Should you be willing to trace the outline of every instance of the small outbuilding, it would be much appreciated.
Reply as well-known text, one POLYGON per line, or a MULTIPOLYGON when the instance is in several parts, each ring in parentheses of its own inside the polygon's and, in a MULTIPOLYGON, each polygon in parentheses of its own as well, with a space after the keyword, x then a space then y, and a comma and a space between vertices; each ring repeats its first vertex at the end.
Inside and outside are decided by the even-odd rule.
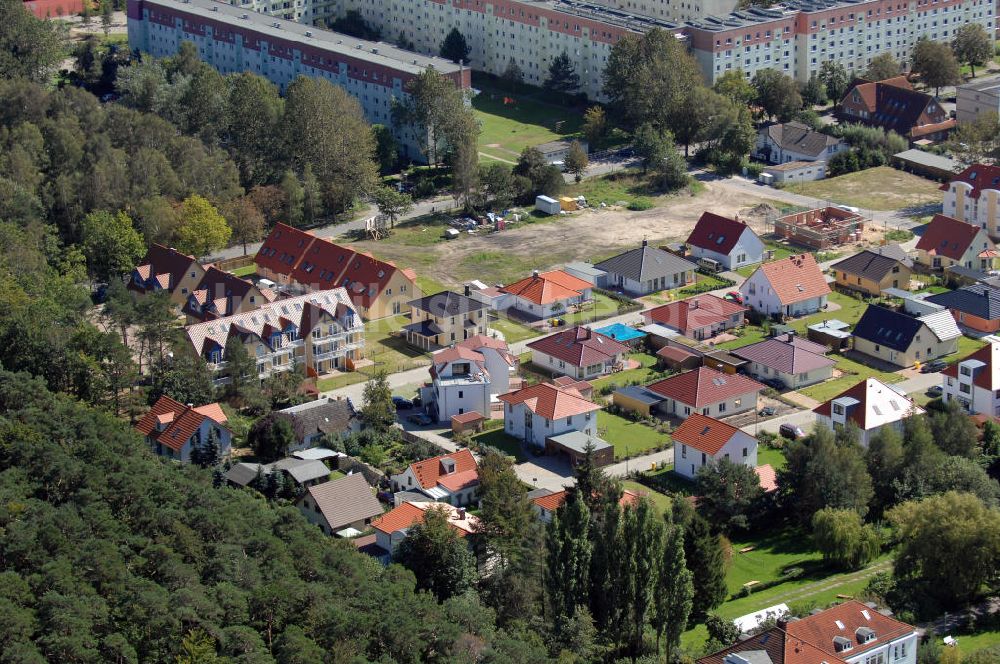
POLYGON ((554 215, 558 215, 562 208, 559 200, 543 195, 536 196, 535 209, 547 214, 554 215))
POLYGON ((665 345, 657 351, 656 355, 661 365, 666 368, 673 370, 687 370, 694 369, 701 365, 701 356, 694 352, 683 347, 675 345, 665 345))
POLYGON ((664 397, 640 385, 634 385, 621 388, 615 391, 612 396, 612 402, 620 408, 643 415, 645 417, 650 417, 656 406, 663 402, 664 397))
POLYGON ((614 446, 600 438, 581 431, 571 431, 555 436, 547 437, 545 441, 545 449, 547 454, 553 455, 560 454, 566 456, 570 463, 574 467, 583 460, 588 444, 592 447, 592 454, 593 464, 598 467, 609 465, 614 461, 614 446))
POLYGON ((807 338, 811 341, 828 346, 834 351, 841 351, 850 348, 851 340, 850 325, 843 321, 835 319, 830 319, 808 326, 807 331, 807 338))
POLYGON ((460 434, 466 432, 477 432, 481 431, 487 418, 476 410, 466 412, 451 416, 451 426, 453 434, 460 434))

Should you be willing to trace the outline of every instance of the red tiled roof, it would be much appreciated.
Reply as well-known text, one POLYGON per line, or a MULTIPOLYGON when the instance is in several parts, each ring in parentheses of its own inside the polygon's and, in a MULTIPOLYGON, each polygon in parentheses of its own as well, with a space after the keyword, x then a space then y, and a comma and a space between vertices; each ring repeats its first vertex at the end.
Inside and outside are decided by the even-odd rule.
POLYGON ((256 264, 277 273, 289 275, 293 272, 299 260, 311 245, 315 238, 310 234, 282 223, 278 223, 263 242, 254 259, 256 264))
POLYGON ((835 653, 834 638, 838 636, 851 639, 853 646, 849 653, 852 658, 872 648, 880 648, 890 641, 913 632, 914 628, 907 624, 884 615, 856 600, 848 600, 843 603, 797 621, 789 622, 785 628, 786 632, 791 636, 811 643, 831 654, 835 653), (856 635, 856 631, 863 626, 874 631, 876 638, 867 643, 860 642, 856 635))
POLYGON ((532 412, 550 420, 554 420, 595 411, 601 409, 599 405, 581 396, 577 389, 560 387, 551 383, 540 383, 535 385, 498 396, 499 400, 512 405, 523 404, 532 412))
POLYGON ((778 627, 774 627, 748 639, 741 641, 722 650, 697 660, 697 664, 726 664, 726 656, 733 653, 764 652, 772 664, 845 664, 845 660, 799 638, 795 638, 778 627))
POLYGON ((732 251, 747 226, 743 222, 706 211, 702 214, 693 230, 687 239, 686 244, 727 255, 732 251))
POLYGON ((648 320, 678 330, 683 334, 687 335, 696 330, 718 324, 728 320, 731 316, 747 310, 743 306, 711 294, 704 294, 653 308, 644 314, 648 320))
POLYGON ((221 425, 226 423, 227 419, 218 403, 209 404, 195 408, 183 404, 165 395, 160 397, 157 401, 135 427, 139 432, 176 451, 180 450, 207 418, 221 425), (169 423, 163 431, 157 432, 157 425, 169 423))
POLYGON ((785 305, 830 294, 831 290, 812 254, 805 253, 798 255, 790 256, 784 259, 763 264, 758 268, 764 275, 782 304, 785 305))
POLYGON ((484 419, 486 417, 477 411, 473 410, 451 416, 451 421, 463 424, 467 424, 477 422, 484 419))
MULTIPOLYGON (((841 101, 840 108, 864 109, 869 115, 864 121, 896 132, 904 136, 916 137, 952 128, 955 123, 949 119, 944 111, 931 95, 915 91, 904 76, 874 82, 866 81, 857 81, 848 89, 841 101), (918 124, 925 112, 931 105, 935 104, 935 111, 926 113, 929 118, 939 120, 924 125, 918 124), (860 103, 855 102, 853 97, 856 90, 860 98, 860 103)), ((846 114, 853 119, 856 115, 846 114)))
POLYGON ((422 488, 427 489, 434 487, 441 482, 441 479, 445 476, 442 461, 447 458, 453 460, 455 464, 454 474, 463 473, 469 471, 478 471, 478 466, 470 450, 462 449, 456 452, 441 455, 411 464, 410 468, 422 488))
POLYGON ((991 189, 1000 190, 1000 166, 980 164, 971 164, 949 182, 941 185, 940 190, 948 191, 952 182, 964 182, 972 188, 968 195, 973 198, 978 198, 983 189, 991 189))
MULTIPOLYGON (((566 501, 568 494, 567 489, 544 496, 540 496, 531 500, 534 504, 547 511, 555 511, 566 501)), ((623 507, 636 505, 642 497, 648 494, 627 489, 624 489, 618 504, 623 507)))
POLYGON ((744 394, 761 390, 765 386, 739 374, 727 374, 708 367, 701 367, 697 369, 676 375, 648 385, 647 389, 666 397, 674 399, 688 405, 698 408, 744 394))
POLYGON ((956 261, 960 261, 974 240, 979 231, 980 227, 940 214, 936 214, 926 229, 916 246, 916 250, 922 250, 933 256, 943 256, 956 261))
POLYGON ((467 471, 452 473, 454 474, 444 475, 439 478, 438 484, 453 492, 462 490, 462 489, 476 485, 479 481, 477 470, 467 470, 467 471))
POLYGON ((739 431, 736 427, 699 413, 692 413, 671 435, 674 441, 688 446, 712 456, 718 453, 739 431))
MULTIPOLYGON (((161 288, 171 290, 178 284, 192 264, 197 262, 195 258, 171 248, 158 244, 153 244, 148 249, 146 254, 135 269, 136 274, 141 280, 146 281, 154 277, 161 288)), ((131 289, 141 292, 146 292, 145 286, 137 283, 133 277, 127 286, 131 289)))
POLYGON ((659 357, 677 362, 682 362, 693 357, 697 357, 696 354, 682 348, 674 346, 665 346, 655 353, 659 357))
POLYGON ((466 513, 466 518, 459 522, 454 516, 459 513, 459 509, 443 503, 423 503, 419 505, 409 502, 404 503, 375 520, 371 524, 374 528, 388 534, 411 527, 424 521, 426 509, 443 509, 449 514, 448 523, 460 537, 465 537, 471 532, 474 525, 478 520, 475 516, 466 513))
POLYGON ((629 350, 628 346, 583 326, 576 326, 530 343, 527 347, 557 358, 575 367, 583 367, 605 362, 617 355, 625 353, 629 350))
POLYGON ((560 270, 554 270, 533 275, 503 287, 500 292, 515 295, 539 305, 544 305, 580 296, 585 289, 592 288, 592 284, 560 270))
POLYGON ((755 471, 759 478, 761 488, 767 493, 777 490, 776 471, 770 464, 764 464, 755 468, 755 471))

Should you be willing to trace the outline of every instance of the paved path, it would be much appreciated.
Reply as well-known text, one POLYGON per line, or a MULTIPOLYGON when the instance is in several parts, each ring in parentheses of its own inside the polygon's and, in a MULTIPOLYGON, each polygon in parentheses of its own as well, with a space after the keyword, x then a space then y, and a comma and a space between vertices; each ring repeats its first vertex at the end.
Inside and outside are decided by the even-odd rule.
MULTIPOLYGON (((514 469, 520 479, 533 488, 544 488, 554 491, 558 491, 575 483, 575 477, 569 464, 558 457, 542 456, 515 465, 514 469)), ((672 448, 606 466, 603 472, 612 477, 624 477, 631 471, 648 469, 654 464, 673 464, 673 450, 672 448)))
POLYGON ((782 594, 770 597, 765 601, 769 605, 793 602, 804 599, 825 591, 832 590, 844 585, 869 578, 880 572, 885 572, 890 570, 892 566, 892 560, 886 560, 852 573, 831 577, 804 585, 782 594))

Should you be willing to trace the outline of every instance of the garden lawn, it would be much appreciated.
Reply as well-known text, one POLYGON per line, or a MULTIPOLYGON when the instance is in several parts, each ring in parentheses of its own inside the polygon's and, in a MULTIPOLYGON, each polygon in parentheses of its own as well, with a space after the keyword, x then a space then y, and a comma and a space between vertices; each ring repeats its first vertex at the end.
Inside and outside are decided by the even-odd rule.
POLYGON ((873 377, 887 384, 899 382, 905 379, 903 375, 892 372, 886 372, 873 368, 841 355, 829 355, 837 361, 836 368, 845 373, 841 377, 806 387, 797 391, 802 394, 822 402, 835 396, 864 379, 873 377))
POLYGON ((515 322, 506 318, 499 318, 490 322, 489 327, 503 334, 505 341, 510 344, 529 339, 534 337, 539 336, 539 332, 532 328, 515 322))
POLYGON ((232 274, 238 277, 247 277, 255 274, 256 270, 256 263, 250 263, 249 265, 238 268, 231 271, 231 275, 232 274))
POLYGON ((599 319, 607 318, 618 314, 618 301, 599 293, 594 293, 592 301, 584 304, 582 310, 571 314, 559 316, 565 320, 567 325, 573 325, 590 323, 599 319))
POLYGON ((507 454, 516 458, 517 462, 522 462, 527 460, 528 456, 522 447, 522 441, 508 434, 502 428, 488 431, 473 436, 473 440, 479 444, 491 446, 500 450, 507 454))
POLYGON ((995 630, 966 635, 958 634, 954 635, 958 643, 957 647, 963 655, 970 655, 975 652, 991 646, 1000 644, 1000 630, 995 630))
POLYGON ((985 346, 987 342, 980 339, 975 339, 965 336, 958 338, 957 352, 943 358, 949 361, 954 361, 964 357, 976 351, 985 346))
POLYGON ((671 510, 671 499, 664 494, 654 490, 633 480, 623 480, 622 484, 624 488, 644 494, 662 513, 671 510))
POLYGON ((939 185, 933 181, 886 166, 882 166, 840 176, 811 182, 798 183, 786 186, 786 190, 799 194, 827 200, 836 204, 845 204, 869 210, 887 211, 940 201, 939 185))
POLYGON ((651 427, 605 411, 600 411, 597 415, 597 428, 599 437, 615 446, 615 457, 621 457, 645 453, 660 445, 666 443, 669 439, 669 435, 659 433, 651 427))
MULTIPOLYGON (((765 248, 774 251, 774 257, 769 262, 780 260, 796 253, 796 250, 788 246, 772 242, 765 242, 765 248)), ((761 264, 748 265, 737 269, 735 272, 746 278, 750 277, 761 264)))
POLYGON ((626 370, 618 372, 593 380, 589 381, 596 391, 606 386, 613 385, 617 388, 632 382, 637 382, 644 385, 656 370, 656 357, 647 353, 630 353, 628 359, 637 361, 641 364, 640 368, 626 370))
POLYGON ((822 560, 822 555, 814 549, 810 535, 797 528, 789 527, 753 540, 737 539, 732 540, 732 557, 726 580, 729 594, 734 595, 741 591, 744 584, 750 581, 766 582, 780 578, 783 570, 790 567, 815 568, 822 560), (740 554, 740 550, 752 546, 754 550, 740 554))
POLYGON ((770 464, 776 471, 783 469, 787 462, 786 458, 782 450, 775 449, 768 447, 758 446, 757 459, 758 466, 770 464))
POLYGON ((577 111, 538 101, 517 93, 506 92, 486 86, 472 101, 474 113, 481 126, 479 138, 480 157, 503 162, 516 162, 523 148, 565 138, 578 138, 582 117, 577 111), (505 98, 514 103, 504 103, 505 98), (562 123, 557 132, 557 123, 562 123))

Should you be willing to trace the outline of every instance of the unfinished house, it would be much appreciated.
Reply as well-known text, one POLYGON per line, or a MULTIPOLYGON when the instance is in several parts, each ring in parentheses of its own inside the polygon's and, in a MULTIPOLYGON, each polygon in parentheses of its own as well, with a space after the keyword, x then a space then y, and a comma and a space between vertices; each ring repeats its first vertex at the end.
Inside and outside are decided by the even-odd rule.
POLYGON ((863 219, 859 214, 836 207, 826 207, 782 216, 774 222, 774 234, 796 245, 818 250, 826 249, 840 245, 859 241, 863 230, 863 219))

